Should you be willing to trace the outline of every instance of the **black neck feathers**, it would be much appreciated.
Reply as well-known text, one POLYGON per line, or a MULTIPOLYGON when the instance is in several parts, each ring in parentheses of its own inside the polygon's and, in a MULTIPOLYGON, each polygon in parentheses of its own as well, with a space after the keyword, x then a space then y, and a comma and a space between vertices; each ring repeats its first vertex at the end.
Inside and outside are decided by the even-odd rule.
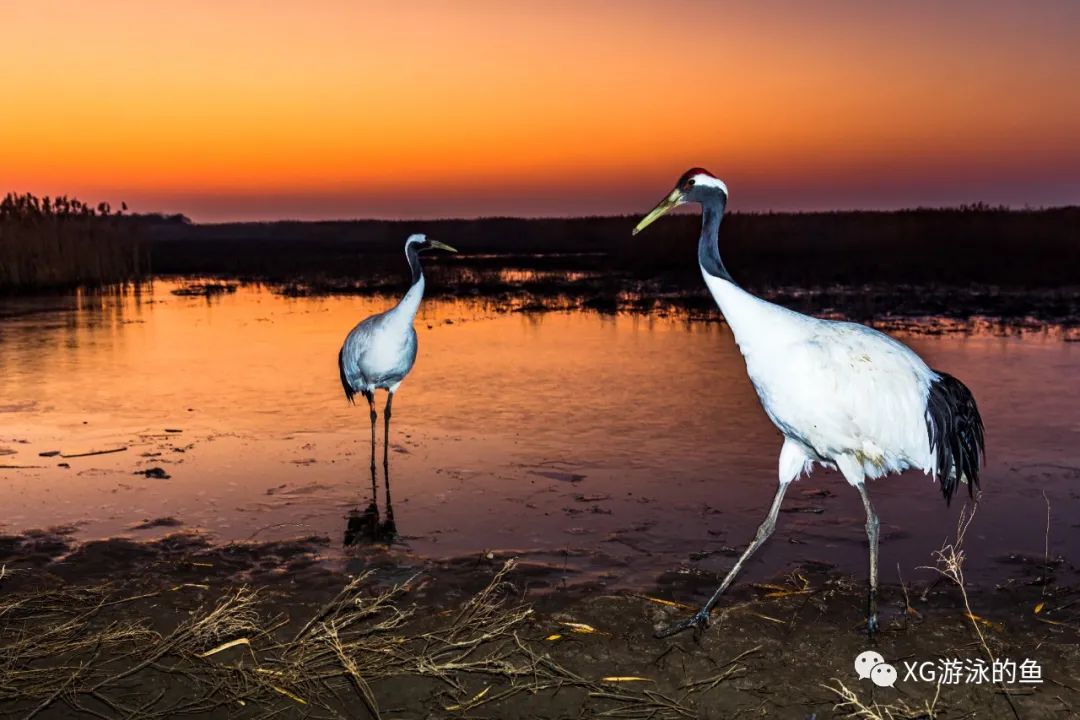
POLYGON ((409 243, 406 248, 406 256, 411 272, 411 284, 415 285, 419 281, 422 276, 422 269, 419 256, 418 244, 414 243, 409 243))
POLYGON ((734 284, 734 280, 724 265, 720 256, 718 245, 718 237, 719 227, 726 205, 726 195, 720 193, 702 203, 702 228, 699 240, 698 255, 700 265, 710 275, 724 279, 734 284))

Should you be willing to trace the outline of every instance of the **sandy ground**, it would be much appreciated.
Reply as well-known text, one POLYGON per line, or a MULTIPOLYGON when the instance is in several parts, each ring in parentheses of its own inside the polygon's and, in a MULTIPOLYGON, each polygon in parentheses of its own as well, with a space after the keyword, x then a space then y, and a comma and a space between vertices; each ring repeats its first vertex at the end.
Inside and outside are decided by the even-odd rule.
POLYGON ((816 567, 801 567, 766 584, 735 584, 706 633, 657 640, 654 629, 681 616, 708 594, 716 577, 672 572, 639 593, 605 595, 587 584, 567 585, 558 568, 519 563, 490 585, 507 558, 483 555, 432 564, 379 544, 358 552, 346 574, 331 571, 317 558, 326 541, 318 538, 258 545, 215 546, 194 535, 174 535, 153 543, 113 540, 72 546, 61 532, 0 537, 0 645, 0 717, 262 717, 677 718, 681 717, 1046 718, 1076 717, 1080 710, 1080 587, 1062 582, 1073 568, 1020 559, 1010 580, 993 588, 966 587, 973 615, 968 616, 959 587, 947 578, 927 587, 886 586, 881 591, 882 631, 871 641, 863 631, 863 581, 816 567), (286 667, 298 631, 316 647, 336 627, 363 680, 348 674, 346 661, 323 648, 286 667), (865 650, 875 649, 900 675, 892 688, 856 676, 854 660, 865 650), (210 633, 184 635, 244 587, 256 590, 248 605, 224 607, 239 619, 210 633), (1014 661, 1017 681, 995 684, 972 673, 983 660, 989 670, 993 657, 1006 674, 1014 661), (966 668, 942 681, 905 679, 907 663, 946 676, 950 659, 966 668), (128 640, 87 642, 107 629, 130 624, 142 629, 128 640), (1041 683, 1020 683, 1019 665, 1030 658, 1041 668, 1041 683), (329 673, 321 682, 285 679, 288 667, 329 673), (67 650, 34 653, 28 639, 45 642, 66 637, 67 650))

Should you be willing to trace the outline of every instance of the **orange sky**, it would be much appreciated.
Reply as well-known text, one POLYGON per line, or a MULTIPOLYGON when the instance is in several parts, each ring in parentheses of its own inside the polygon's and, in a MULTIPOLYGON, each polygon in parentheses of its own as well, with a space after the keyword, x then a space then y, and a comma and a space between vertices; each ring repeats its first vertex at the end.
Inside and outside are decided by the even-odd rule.
POLYGON ((1080 202, 1080 2, 857 3, 561 1, 358 2, 345 0, 278 3, 239 0, 172 3, 137 0, 38 0, 5 4, 0 32, 0 188, 128 202, 137 210, 182 211, 198 220, 294 217, 408 217, 636 212, 646 209, 690 165, 705 165, 727 181, 738 209, 876 207, 973 202, 1044 205, 1080 202))

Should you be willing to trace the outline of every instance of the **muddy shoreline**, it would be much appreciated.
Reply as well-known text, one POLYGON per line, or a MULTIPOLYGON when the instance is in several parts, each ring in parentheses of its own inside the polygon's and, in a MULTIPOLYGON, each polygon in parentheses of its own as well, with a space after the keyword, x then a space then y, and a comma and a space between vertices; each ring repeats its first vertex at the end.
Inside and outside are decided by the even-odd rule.
MULTIPOLYGON (((23 664, 10 656, 0 668, 0 715, 19 718, 40 707, 37 717, 122 717, 137 701, 142 717, 169 716, 180 709, 194 717, 575 717, 609 713, 607 717, 855 717, 857 701, 879 713, 859 717, 1012 717, 1009 700, 1022 718, 1061 718, 1080 712, 1080 685, 1074 678, 1080 659, 1080 586, 1038 564, 1016 568, 1014 579, 994 587, 966 586, 972 614, 968 615, 958 585, 949 581, 907 586, 885 585, 881 593, 882 631, 870 642, 862 631, 863 581, 819 566, 799 566, 764 583, 736 583, 704 635, 655 640, 653 629, 681 616, 710 591, 716 576, 672 571, 639 592, 610 593, 567 577, 557 568, 519 562, 490 587, 509 557, 489 554, 433 563, 375 546, 358 551, 345 573, 333 572, 317 561, 324 538, 218 547, 194 535, 176 534, 148 544, 116 539, 68 546, 60 533, 40 532, 0 539, 0 633, 8 647, 26 651, 27 632, 59 637, 65 624, 86 617, 85 639, 119 623, 138 625, 140 647, 156 647, 248 589, 254 592, 238 625, 167 648, 153 663, 91 693, 75 673, 75 667, 100 683, 94 663, 110 678, 137 666, 141 651, 119 639, 102 652, 85 646, 23 664), (286 675, 265 687, 250 687, 238 681, 262 670, 284 673, 290 638, 309 626, 351 628, 355 619, 358 639, 385 637, 399 648, 432 647, 448 632, 470 644, 469 660, 429 667, 403 661, 364 657, 361 644, 352 648, 357 664, 373 668, 360 687, 336 664, 322 684, 286 675), (957 658, 973 662, 982 656, 1039 662, 1042 684, 934 683, 915 679, 880 688, 854 674, 853 659, 870 647, 895 664, 957 658), (485 629, 447 629, 483 594, 492 605, 485 629), (393 597, 360 620, 326 610, 357 577, 345 607, 363 607, 388 593, 393 597), (41 681, 51 666, 53 684, 41 681)), ((312 655, 308 663, 322 668, 325 656, 312 655)))

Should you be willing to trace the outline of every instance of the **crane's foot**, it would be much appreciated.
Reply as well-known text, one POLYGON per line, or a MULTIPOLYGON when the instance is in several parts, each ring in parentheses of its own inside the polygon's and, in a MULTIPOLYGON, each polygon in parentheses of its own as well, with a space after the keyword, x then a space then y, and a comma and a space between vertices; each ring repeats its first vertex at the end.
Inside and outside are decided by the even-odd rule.
POLYGON ((659 639, 673 636, 686 630, 693 629, 697 636, 709 627, 710 621, 709 611, 703 608, 689 618, 663 628, 655 633, 655 637, 659 639))

